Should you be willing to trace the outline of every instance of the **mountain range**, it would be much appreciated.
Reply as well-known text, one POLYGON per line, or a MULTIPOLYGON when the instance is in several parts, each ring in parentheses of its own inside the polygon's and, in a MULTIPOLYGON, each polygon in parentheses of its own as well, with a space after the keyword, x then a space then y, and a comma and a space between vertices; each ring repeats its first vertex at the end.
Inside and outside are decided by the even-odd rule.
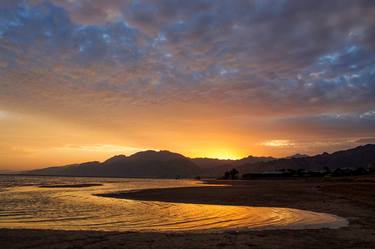
POLYGON ((370 165, 375 165, 375 144, 366 144, 368 145, 359 146, 355 148, 341 151, 338 151, 331 154, 325 152, 321 154, 313 156, 302 156, 278 159, 272 161, 241 165, 238 169, 241 172, 251 173, 272 172, 288 169, 296 170, 303 169, 311 171, 319 171, 327 169, 334 170, 340 168, 363 168, 367 169, 370 165))
POLYGON ((150 150, 136 153, 128 157, 123 155, 117 155, 103 162, 94 161, 57 167, 50 167, 26 172, 27 174, 40 175, 54 175, 77 176, 91 176, 114 177, 134 177, 157 178, 193 177, 198 175, 201 169, 189 159, 180 154, 167 151, 155 151, 150 150))
POLYGON ((278 171, 284 169, 303 169, 315 171, 326 169, 368 167, 370 164, 375 165, 375 145, 369 144, 344 151, 340 151, 330 154, 326 152, 315 156, 299 155, 280 159, 276 159, 271 157, 255 157, 251 156, 237 160, 226 160, 206 158, 189 158, 177 153, 166 151, 155 151, 149 150, 136 153, 130 156, 118 155, 111 158, 103 162, 95 161, 56 167, 51 167, 28 171, 23 173, 31 175, 53 175, 76 176, 124 177, 165 178, 173 178, 178 177, 187 178, 199 176, 208 177, 215 177, 222 176, 226 170, 237 168, 241 174, 256 172, 263 172, 278 171))

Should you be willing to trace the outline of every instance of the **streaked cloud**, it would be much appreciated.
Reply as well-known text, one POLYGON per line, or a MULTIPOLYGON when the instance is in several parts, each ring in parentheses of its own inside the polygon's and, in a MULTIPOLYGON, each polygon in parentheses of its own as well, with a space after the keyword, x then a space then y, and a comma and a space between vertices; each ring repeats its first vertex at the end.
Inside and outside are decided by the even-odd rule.
POLYGON ((296 145, 291 141, 289 140, 268 140, 270 141, 266 141, 260 144, 264 146, 277 147, 288 147, 296 145))
POLYGON ((371 138, 362 138, 355 141, 355 143, 362 144, 375 144, 375 137, 371 138))
POLYGON ((103 153, 101 152, 116 154, 121 154, 130 155, 140 151, 147 150, 144 148, 138 148, 125 146, 108 144, 97 144, 79 145, 75 145, 69 144, 61 147, 53 148, 54 150, 69 151, 75 151, 94 152, 98 152, 103 153))
POLYGON ((10 116, 9 115, 7 112, 1 111, 0 111, 0 120, 5 119, 6 119, 10 116))

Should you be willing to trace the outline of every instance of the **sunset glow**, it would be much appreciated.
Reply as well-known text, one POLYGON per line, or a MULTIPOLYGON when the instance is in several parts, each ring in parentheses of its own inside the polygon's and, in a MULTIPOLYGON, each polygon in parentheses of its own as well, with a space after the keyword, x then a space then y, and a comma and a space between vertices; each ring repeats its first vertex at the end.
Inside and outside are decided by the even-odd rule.
POLYGON ((298 153, 313 155, 325 151, 331 152, 375 141, 375 113, 374 8, 370 1, 266 1, 113 1, 36 0, 32 1, 1 1, 0 6, 0 169, 25 169, 97 160, 102 161, 114 155, 122 154, 129 155, 142 150, 168 150, 192 157, 210 157, 224 159, 238 159, 249 155, 283 157, 298 153))

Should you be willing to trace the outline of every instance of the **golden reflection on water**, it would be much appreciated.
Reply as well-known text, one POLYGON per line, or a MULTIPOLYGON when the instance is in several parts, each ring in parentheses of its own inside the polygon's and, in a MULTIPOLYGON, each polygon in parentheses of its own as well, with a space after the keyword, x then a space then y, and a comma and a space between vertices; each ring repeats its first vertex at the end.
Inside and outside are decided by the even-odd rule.
MULTIPOLYGON (((184 204, 149 201, 138 201, 95 196, 103 193, 150 188, 180 187, 189 186, 200 186, 196 181, 168 180, 164 181, 146 180, 128 180, 89 179, 104 185, 84 188, 39 188, 40 184, 28 186, 15 186, 0 192, 0 228, 27 228, 73 230, 127 231, 185 231, 235 229, 275 229, 286 228, 291 229, 328 227, 333 228, 347 225, 346 220, 333 215, 286 208, 231 206, 199 204, 184 204)), ((81 178, 76 180, 82 182, 81 178)))

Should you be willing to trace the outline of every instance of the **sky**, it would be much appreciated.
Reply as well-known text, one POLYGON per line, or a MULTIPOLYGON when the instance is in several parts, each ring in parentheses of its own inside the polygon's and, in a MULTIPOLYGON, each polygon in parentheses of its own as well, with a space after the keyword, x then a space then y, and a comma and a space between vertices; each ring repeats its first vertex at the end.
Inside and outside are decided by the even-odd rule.
POLYGON ((1 0, 0 5, 0 169, 25 169, 95 160, 102 160, 117 154, 129 155, 138 151, 149 149, 174 151, 192 157, 239 158, 250 155, 282 157, 298 153, 313 155, 326 151, 330 152, 375 142, 375 2, 370 0, 111 0, 1 0))

